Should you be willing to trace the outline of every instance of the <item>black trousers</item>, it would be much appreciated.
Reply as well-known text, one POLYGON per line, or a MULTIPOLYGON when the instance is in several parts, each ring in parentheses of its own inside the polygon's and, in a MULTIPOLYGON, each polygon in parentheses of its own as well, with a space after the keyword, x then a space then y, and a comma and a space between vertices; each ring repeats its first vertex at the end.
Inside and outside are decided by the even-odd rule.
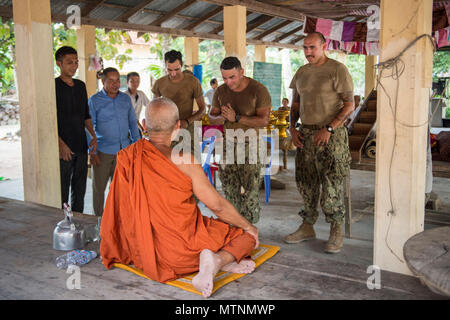
POLYGON ((65 161, 60 158, 61 187, 62 204, 68 202, 69 194, 69 188, 71 192, 71 204, 72 211, 83 212, 84 208, 84 198, 86 190, 86 185, 88 165, 88 153, 74 153, 71 161, 65 161))

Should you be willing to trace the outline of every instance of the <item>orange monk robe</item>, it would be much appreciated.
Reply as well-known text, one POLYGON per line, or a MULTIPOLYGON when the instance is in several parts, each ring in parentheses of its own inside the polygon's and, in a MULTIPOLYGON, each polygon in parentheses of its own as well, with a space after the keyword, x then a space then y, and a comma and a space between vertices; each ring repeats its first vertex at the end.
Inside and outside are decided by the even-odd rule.
POLYGON ((248 236, 254 245, 254 239, 242 230, 215 219, 204 217, 195 203, 191 179, 180 170, 147 140, 142 139, 117 154, 117 163, 102 219, 100 252, 105 266, 109 269, 113 263, 131 264, 140 269, 150 278, 157 281, 164 282, 182 277, 182 276, 199 270, 199 254, 204 249, 209 249, 216 253, 226 245, 236 247, 234 239, 248 236))

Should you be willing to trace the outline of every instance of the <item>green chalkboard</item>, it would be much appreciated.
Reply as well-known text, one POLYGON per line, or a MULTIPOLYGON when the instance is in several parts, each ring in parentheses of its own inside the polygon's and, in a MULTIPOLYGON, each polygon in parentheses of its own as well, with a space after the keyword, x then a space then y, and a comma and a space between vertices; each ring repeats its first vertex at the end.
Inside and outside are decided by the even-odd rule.
POLYGON ((253 78, 257 81, 265 85, 269 92, 272 100, 272 105, 275 111, 281 104, 282 73, 282 65, 280 64, 259 62, 254 62, 253 78))

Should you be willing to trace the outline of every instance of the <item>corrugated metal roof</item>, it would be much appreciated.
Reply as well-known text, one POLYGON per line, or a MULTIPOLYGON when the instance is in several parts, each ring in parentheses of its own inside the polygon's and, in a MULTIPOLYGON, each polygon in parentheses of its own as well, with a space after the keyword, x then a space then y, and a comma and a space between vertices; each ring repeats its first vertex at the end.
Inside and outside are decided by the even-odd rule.
MULTIPOLYGON (((284 2, 278 0, 276 6, 285 11, 298 12, 299 17, 305 15, 336 19, 341 18, 345 21, 354 21, 364 15, 368 6, 372 4, 380 5, 380 0, 351 1, 326 1, 305 0, 284 2)), ((162 27, 181 30, 221 6, 204 1, 198 0, 163 23, 162 27)), ((147 25, 165 15, 187 1, 180 0, 154 0, 142 10, 130 18, 130 23, 147 25)), ((115 21, 124 13, 140 4, 142 0, 107 0, 89 13, 89 17, 97 19, 115 21)), ((78 5, 82 11, 90 4, 85 0, 50 0, 52 13, 66 16, 69 5, 78 5)), ((223 11, 195 27, 194 31, 204 33, 211 33, 223 24, 223 11)), ((285 21, 286 18, 275 17, 247 34, 247 38, 253 38, 285 21)), ((266 36, 264 41, 274 41, 281 35, 301 26, 301 22, 293 20, 293 22, 266 36)), ((257 22, 259 18, 265 15, 270 15, 270 12, 261 13, 252 11, 258 8, 253 8, 247 18, 247 24, 257 22)), ((0 8, 9 17, 11 12, 12 0, 0 0, 0 8)), ((279 43, 288 43, 300 36, 301 30, 286 38, 279 43)), ((445 3, 449 5, 450 1, 443 1, 433 0, 434 8, 441 8, 445 3)), ((259 0, 267 5, 273 2, 259 0)), ((223 36, 223 31, 218 34, 223 36)), ((277 8, 274 12, 280 11, 277 8)))
POLYGON ((183 23, 187 20, 180 18, 176 17, 172 17, 172 18, 162 23, 161 27, 168 28, 177 28, 183 25, 183 23))
POLYGON ((148 6, 146 8, 164 12, 168 12, 172 10, 178 6, 184 3, 186 1, 174 0, 157 0, 153 2, 148 6))
POLYGON ((154 21, 160 17, 160 15, 146 12, 141 12, 137 14, 130 19, 130 22, 134 24, 142 24, 146 25, 149 24, 154 21))
POLYGON ((143 0, 109 0, 104 3, 110 4, 114 4, 126 6, 131 8, 137 6, 143 0))
POLYGON ((104 7, 96 7, 89 15, 90 17, 98 19, 109 20, 114 20, 121 16, 121 15, 127 11, 127 9, 116 8, 104 7))
POLYGON ((207 14, 218 7, 216 5, 204 2, 197 2, 180 12, 180 14, 192 17, 201 17, 207 14))

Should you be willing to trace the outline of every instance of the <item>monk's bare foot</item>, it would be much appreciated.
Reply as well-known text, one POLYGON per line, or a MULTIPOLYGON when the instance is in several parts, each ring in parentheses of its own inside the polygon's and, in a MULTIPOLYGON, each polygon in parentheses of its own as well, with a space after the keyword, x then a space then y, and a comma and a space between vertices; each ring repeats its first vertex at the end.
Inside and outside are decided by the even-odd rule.
POLYGON ((240 263, 233 262, 221 268, 222 272, 223 271, 234 273, 250 273, 254 271, 255 267, 255 263, 253 260, 249 259, 244 259, 240 261, 240 263))
POLYGON ((192 279, 192 283, 195 288, 206 298, 210 296, 212 292, 213 288, 213 280, 220 268, 220 264, 221 260, 219 256, 210 250, 205 248, 200 254, 200 258, 199 271, 197 275, 192 279))

